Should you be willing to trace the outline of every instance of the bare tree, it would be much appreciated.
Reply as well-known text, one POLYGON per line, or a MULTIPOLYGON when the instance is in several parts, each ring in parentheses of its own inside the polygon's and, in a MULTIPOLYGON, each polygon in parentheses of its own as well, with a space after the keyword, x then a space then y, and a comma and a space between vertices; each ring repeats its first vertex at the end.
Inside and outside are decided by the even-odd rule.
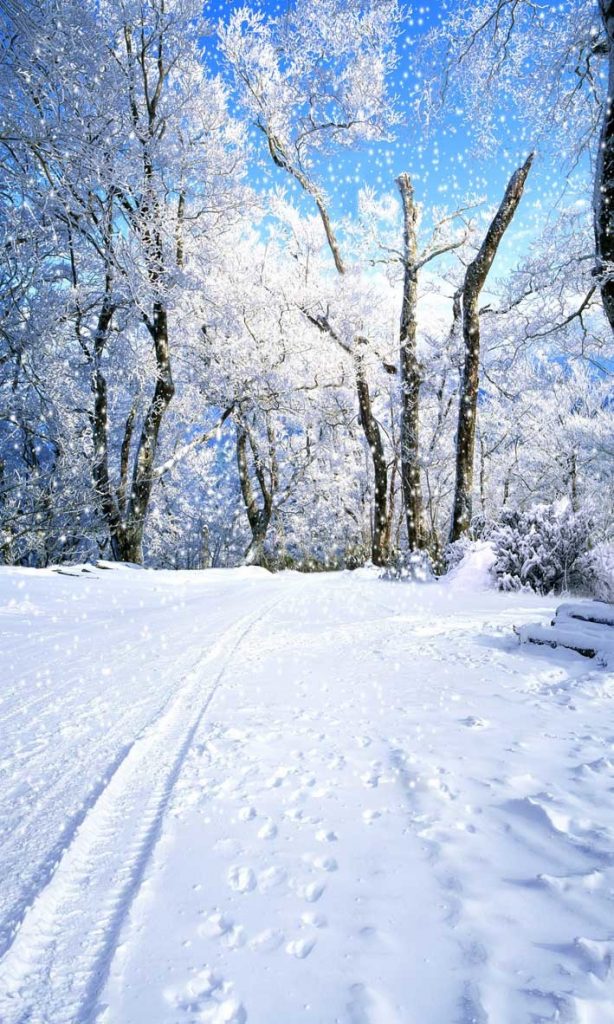
MULTIPOLYGON (((318 211, 337 273, 344 276, 346 267, 323 192, 309 172, 311 153, 329 149, 341 142, 363 141, 383 136, 395 117, 387 98, 384 79, 372 82, 368 92, 364 80, 366 64, 360 57, 361 47, 388 68, 392 67, 392 43, 398 11, 395 0, 349 10, 356 34, 355 47, 333 34, 328 41, 327 68, 322 65, 321 40, 313 28, 306 5, 298 5, 294 15, 257 28, 248 11, 238 11, 222 34, 222 46, 255 126, 264 134, 272 161, 295 180, 303 191, 312 198, 318 211), (279 86, 282 81, 292 84, 287 91, 279 86), (269 64, 271 58, 277 65, 274 74, 269 64), (361 88, 349 88, 351 81, 361 88)), ((363 354, 365 338, 355 338, 352 352, 361 426, 372 458, 374 478, 374 504, 372 559, 375 565, 386 565, 389 554, 389 527, 387 471, 381 428, 374 414, 363 354)))
POLYGON ((497 252, 500 243, 519 205, 533 158, 531 153, 524 164, 514 172, 509 181, 502 201, 488 229, 479 251, 467 268, 462 289, 462 318, 464 349, 464 366, 460 392, 456 448, 456 477, 450 541, 456 541, 468 528, 471 522, 474 456, 479 380, 480 350, 480 334, 479 297, 497 252))
POLYGON ((514 106, 518 120, 528 126, 532 137, 540 139, 540 149, 551 146, 557 161, 566 160, 567 167, 575 168, 584 154, 594 152, 593 207, 595 274, 609 326, 614 328, 614 0, 570 0, 564 5, 542 5, 529 0, 481 0, 469 6, 461 0, 449 8, 448 17, 426 37, 424 54, 432 61, 433 77, 444 82, 437 103, 457 89, 467 114, 471 118, 482 148, 497 149, 502 138, 498 113, 507 106, 514 106), (607 63, 607 77, 602 74, 604 59, 607 63), (476 77, 475 67, 484 68, 476 77), (608 81, 604 95, 604 76, 608 81))
POLYGON ((407 541, 411 551, 425 546, 420 455, 420 390, 422 382, 422 373, 417 354, 417 324, 418 278, 420 269, 432 260, 461 246, 466 239, 466 235, 452 239, 445 238, 445 230, 457 217, 462 217, 464 210, 458 210, 451 215, 444 217, 436 224, 429 243, 419 254, 417 234, 418 215, 411 178, 406 172, 397 177, 403 212, 403 251, 401 260, 404 272, 400 332, 401 416, 401 478, 406 520, 407 541))
MULTIPOLYGON (((388 504, 388 470, 381 428, 374 414, 371 393, 364 360, 364 350, 368 342, 366 338, 358 335, 354 340, 352 355, 359 410, 359 420, 371 455, 374 483, 374 504, 371 557, 374 565, 384 566, 388 563, 390 551, 390 520, 388 504)), ((322 193, 304 172, 295 170, 288 159, 281 160, 279 141, 268 137, 270 151, 277 165, 287 170, 314 199, 324 227, 327 242, 338 274, 345 275, 346 269, 339 244, 322 193)), ((338 341, 338 337, 326 322, 325 332, 338 341)), ((310 321, 321 327, 324 318, 309 317, 310 321)))
POLYGON ((403 254, 404 278, 400 330, 401 418, 400 438, 401 458, 401 478, 406 520, 407 539, 410 551, 422 547, 423 533, 423 516, 419 453, 419 404, 421 376, 416 347, 418 284, 417 259, 417 212, 414 200, 414 190, 409 174, 399 175, 397 182, 402 201, 404 237, 403 254))

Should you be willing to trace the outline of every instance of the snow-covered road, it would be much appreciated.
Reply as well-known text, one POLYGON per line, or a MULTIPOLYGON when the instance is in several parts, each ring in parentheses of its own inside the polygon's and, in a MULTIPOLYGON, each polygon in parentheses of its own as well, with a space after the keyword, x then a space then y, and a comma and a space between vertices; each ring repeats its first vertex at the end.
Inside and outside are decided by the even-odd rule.
POLYGON ((517 647, 510 626, 549 616, 554 602, 475 589, 456 582, 412 586, 379 581, 368 573, 307 576, 251 570, 172 573, 101 569, 83 576, 0 569, 0 624, 2 653, 0 783, 0 1021, 4 1024, 180 1024, 199 1021, 217 1024, 521 1024, 542 1021, 614 1023, 614 676, 574 654, 517 647))

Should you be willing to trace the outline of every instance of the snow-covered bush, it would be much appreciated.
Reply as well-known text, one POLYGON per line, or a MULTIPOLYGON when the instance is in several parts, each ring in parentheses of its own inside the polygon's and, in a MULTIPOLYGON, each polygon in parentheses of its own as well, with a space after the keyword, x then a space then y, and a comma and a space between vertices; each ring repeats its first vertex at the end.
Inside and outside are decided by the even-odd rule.
POLYGON ((427 551, 404 551, 396 554, 388 566, 384 568, 380 575, 381 579, 397 581, 401 580, 413 582, 428 582, 434 578, 432 563, 427 551))
POLYGON ((597 545, 584 556, 581 561, 581 568, 582 578, 588 593, 599 601, 614 602, 614 544, 608 543, 602 543, 597 545))
POLYGON ((573 512, 569 506, 557 503, 550 505, 537 505, 528 510, 504 510, 498 524, 491 530, 489 539, 493 545, 496 557, 492 571, 501 590, 532 590, 542 594, 561 591, 586 589, 586 559, 590 544, 591 522, 586 514, 573 512))

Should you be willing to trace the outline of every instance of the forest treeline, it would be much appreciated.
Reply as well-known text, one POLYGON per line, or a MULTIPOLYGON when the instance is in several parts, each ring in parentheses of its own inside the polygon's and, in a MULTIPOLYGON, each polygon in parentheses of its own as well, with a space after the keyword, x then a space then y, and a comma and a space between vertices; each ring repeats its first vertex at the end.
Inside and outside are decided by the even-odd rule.
POLYGON ((614 121, 608 95, 614 88, 614 5, 573 0, 546 13, 526 0, 496 0, 452 6, 436 26, 420 33, 397 0, 295 0, 282 16, 239 7, 213 26, 197 0, 42 0, 28 4, 4 0, 0 7, 0 563, 37 566, 100 557, 185 569, 241 563, 312 568, 390 565, 417 551, 441 570, 455 543, 524 522, 577 517, 585 550, 610 541, 613 523, 614 121), (376 148, 404 131, 450 139, 450 123, 461 126, 488 170, 510 165, 497 196, 467 195, 451 205, 430 202, 411 166, 378 189, 358 182, 351 213, 338 214, 335 173, 353 151, 376 148), (550 194, 540 192, 541 217, 528 216, 532 179, 550 165, 555 172, 550 194), (401 62, 407 62, 410 126, 401 116, 393 82, 401 62), (514 120, 517 157, 502 138, 502 113, 514 120), (416 31, 410 49, 397 45, 416 31))

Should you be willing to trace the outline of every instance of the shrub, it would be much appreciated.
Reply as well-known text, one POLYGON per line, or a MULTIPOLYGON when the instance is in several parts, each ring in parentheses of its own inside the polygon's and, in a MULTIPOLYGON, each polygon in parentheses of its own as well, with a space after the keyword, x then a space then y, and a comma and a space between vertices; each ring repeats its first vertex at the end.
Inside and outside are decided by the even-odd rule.
POLYGON ((587 592, 597 600, 614 603, 614 544, 608 543, 602 543, 597 545, 584 556, 581 561, 581 571, 587 592))
POLYGON ((490 540, 493 544, 496 557, 492 570, 502 590, 532 590, 542 594, 567 590, 586 589, 586 559, 590 544, 591 523, 589 517, 582 512, 574 513, 569 506, 557 505, 538 505, 526 511, 503 511, 499 522, 490 531, 490 540))
POLYGON ((433 579, 433 569, 431 559, 428 552, 421 550, 409 552, 400 552, 395 555, 388 566, 380 574, 381 579, 398 581, 403 580, 413 582, 427 582, 433 579))

